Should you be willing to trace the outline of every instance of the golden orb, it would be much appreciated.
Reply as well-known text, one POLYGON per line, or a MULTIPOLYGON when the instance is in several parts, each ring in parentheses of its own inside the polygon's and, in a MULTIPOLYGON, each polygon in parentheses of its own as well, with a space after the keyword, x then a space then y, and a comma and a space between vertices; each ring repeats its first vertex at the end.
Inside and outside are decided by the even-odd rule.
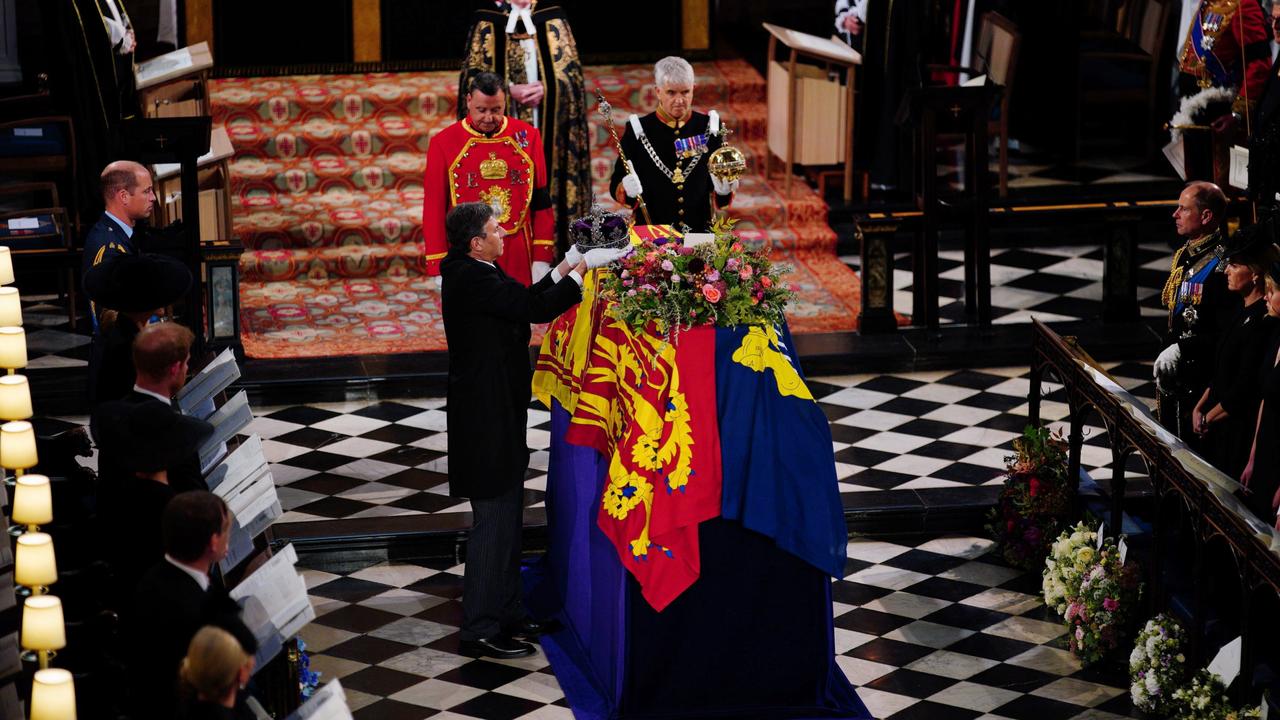
POLYGON ((747 170, 747 160, 743 153, 733 146, 726 144, 711 153, 708 159, 708 169, 711 175, 725 182, 732 182, 739 179, 747 170))

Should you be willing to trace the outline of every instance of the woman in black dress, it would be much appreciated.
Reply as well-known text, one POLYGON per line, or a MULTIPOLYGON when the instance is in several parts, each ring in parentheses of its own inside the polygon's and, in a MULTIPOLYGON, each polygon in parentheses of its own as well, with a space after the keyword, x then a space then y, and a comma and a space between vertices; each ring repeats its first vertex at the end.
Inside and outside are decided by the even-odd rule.
POLYGON ((1261 394, 1256 382, 1267 338, 1265 326, 1266 304, 1263 298, 1264 279, 1271 264, 1277 260, 1277 251, 1270 238, 1270 224, 1266 223, 1242 229, 1234 235, 1226 257, 1225 273, 1229 290, 1242 298, 1244 307, 1220 337, 1213 378, 1192 413, 1193 429, 1204 438, 1207 458, 1220 470, 1234 478, 1239 477, 1247 462, 1261 394))
POLYGON ((1280 263, 1272 263, 1266 279, 1265 301, 1267 305, 1266 323, 1270 329, 1259 374, 1259 386, 1262 391, 1262 399, 1257 418, 1249 460, 1240 478, 1246 489, 1246 500, 1254 512, 1263 520, 1280 528, 1276 510, 1280 503, 1280 443, 1280 263))
POLYGON ((235 720, 253 715, 237 709, 237 695, 249 681, 254 669, 254 659, 244 651, 239 641, 227 631, 214 626, 205 626, 198 631, 189 644, 188 653, 181 666, 180 677, 184 695, 188 699, 181 717, 187 720, 235 720))

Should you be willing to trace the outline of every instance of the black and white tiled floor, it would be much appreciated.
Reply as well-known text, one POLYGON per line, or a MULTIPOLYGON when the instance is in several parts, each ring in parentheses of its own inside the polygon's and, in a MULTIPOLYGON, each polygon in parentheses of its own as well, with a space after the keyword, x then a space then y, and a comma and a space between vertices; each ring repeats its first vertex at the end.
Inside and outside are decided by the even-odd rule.
MULTIPOLYGON (((986 498, 999 483, 1012 442, 1026 426, 1030 375, 1024 367, 973 370, 813 377, 808 382, 831 424, 834 458, 842 497, 847 508, 883 507, 884 503, 924 498, 937 491, 969 488, 986 498)), ((447 410, 444 399, 430 398, 259 408, 249 431, 261 435, 285 512, 279 523, 430 514, 461 529, 469 526, 469 503, 447 496, 447 410)), ((530 409, 528 442, 533 452, 525 492, 526 507, 541 507, 545 493, 550 417, 545 408, 530 409)), ((1140 397, 1153 397, 1149 365, 1127 363, 1108 366, 1120 383, 1140 397)), ((1111 463, 1103 428, 1087 427, 1082 465, 1097 473, 1111 463)), ((1046 421, 1060 421, 1068 410, 1048 385, 1041 412, 1046 421)))
MULTIPOLYGON (((1102 248, 1085 246, 1056 246, 1027 248, 994 248, 991 253, 992 311, 994 324, 1027 323, 1033 317, 1045 322, 1089 320, 1101 317, 1103 254, 1102 248)), ((1138 246, 1138 298, 1143 318, 1161 318, 1168 312, 1160 306, 1159 293, 1169 273, 1172 250, 1164 243, 1149 243, 1138 246)), ((964 323, 963 251, 942 249, 939 254, 939 314, 941 324, 964 323)), ((911 257, 909 253, 897 253, 894 264, 894 310, 910 316, 913 310, 911 257)), ((857 272, 860 267, 860 257, 846 254, 840 259, 857 272)))
MULTIPOLYGON (((874 718, 1058 720, 1068 718, 1106 720, 1131 714, 1124 679, 1096 669, 1085 670, 1065 648, 1064 628, 1039 599, 1039 577, 1010 568, 992 551, 991 541, 962 535, 887 542, 858 539, 849 542, 845 577, 833 584, 836 659, 874 718)), ((543 653, 513 661, 475 659, 458 654, 462 566, 382 562, 342 575, 312 570, 304 572, 318 617, 301 632, 322 682, 339 677, 357 720, 455 720, 460 718, 569 720, 573 717, 543 653)))
POLYGON ((87 368, 92 337, 71 328, 66 309, 66 299, 53 295, 28 295, 22 294, 22 311, 28 355, 28 370, 67 369, 87 368))

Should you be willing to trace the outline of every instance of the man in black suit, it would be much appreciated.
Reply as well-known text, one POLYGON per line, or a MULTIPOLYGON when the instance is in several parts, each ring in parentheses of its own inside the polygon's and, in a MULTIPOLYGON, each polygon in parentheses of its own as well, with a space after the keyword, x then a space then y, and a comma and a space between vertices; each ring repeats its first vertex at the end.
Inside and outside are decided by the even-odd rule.
POLYGON ((240 618, 240 609, 221 586, 218 579, 210 577, 211 567, 225 556, 231 534, 232 518, 224 502, 209 491, 191 491, 174 496, 164 511, 163 526, 165 557, 144 574, 131 605, 125 614, 125 650, 132 689, 132 718, 169 720, 176 716, 176 687, 180 663, 194 634, 204 625, 216 625, 234 635, 249 655, 257 652, 256 639, 240 618))
POLYGON ((170 257, 152 254, 115 254, 89 270, 85 278, 85 289, 96 302, 101 314, 102 324, 94 336, 89 363, 89 387, 91 403, 95 405, 127 396, 135 381, 133 354, 134 339, 153 317, 164 316, 166 308, 185 296, 192 280, 191 272, 180 262, 170 257))
MULTIPOLYGON (((87 276, 90 269, 113 257, 123 255, 137 255, 139 250, 133 236, 138 222, 151 216, 156 199, 153 180, 149 170, 141 164, 130 161, 115 161, 105 167, 100 176, 100 188, 104 204, 104 213, 86 235, 82 265, 82 278, 87 276)), ((97 300, 89 293, 91 301, 97 300)))
POLYGON ((213 431, 212 425, 200 419, 183 415, 174 409, 169 399, 184 385, 193 336, 190 330, 173 322, 150 324, 139 333, 132 348, 137 382, 124 398, 98 405, 91 418, 91 432, 99 451, 97 510, 103 526, 102 559, 112 566, 119 590, 118 597, 131 597, 144 572, 162 557, 162 511, 175 494, 188 490, 206 489, 199 466, 198 449, 213 431), (116 522, 125 517, 136 532, 129 534, 110 532, 107 526, 116 522))
POLYGON ((450 495, 472 499, 473 527, 468 540, 463 600, 462 652, 510 659, 534 653, 534 648, 514 636, 534 637, 546 627, 525 617, 521 602, 519 566, 521 546, 523 483, 529 460, 526 431, 532 374, 529 358, 530 324, 549 322, 581 300, 581 281, 587 267, 599 267, 621 256, 622 250, 592 250, 585 256, 574 247, 559 266, 528 288, 505 274, 494 262, 503 252, 503 232, 489 204, 464 202, 451 209, 445 223, 450 250, 441 264, 443 317, 449 353, 448 434, 450 495))

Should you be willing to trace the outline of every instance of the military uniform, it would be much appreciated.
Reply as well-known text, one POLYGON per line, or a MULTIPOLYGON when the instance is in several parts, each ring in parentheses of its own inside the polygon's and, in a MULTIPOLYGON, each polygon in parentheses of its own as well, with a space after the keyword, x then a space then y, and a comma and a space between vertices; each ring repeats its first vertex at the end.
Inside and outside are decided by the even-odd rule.
POLYGON ((1187 242, 1175 253, 1170 274, 1162 294, 1162 303, 1169 311, 1165 347, 1177 343, 1180 350, 1175 378, 1162 381, 1158 399, 1161 422, 1178 432, 1185 439, 1191 437, 1188 419, 1192 409, 1213 376, 1216 352, 1220 334, 1233 320, 1240 308, 1239 298, 1228 290, 1225 274, 1225 245, 1222 231, 1217 231, 1187 242))
MULTIPOLYGON (((648 213, 648 224, 679 226, 686 225, 694 232, 708 231, 714 211, 730 204, 733 195, 716 195, 707 166, 707 157, 723 144, 718 116, 713 110, 709 115, 693 111, 685 122, 676 121, 660 110, 641 117, 631 115, 620 143, 643 187, 643 197, 648 213)), ((636 209, 636 199, 625 196, 621 180, 629 173, 620 158, 615 164, 610 186, 611 194, 623 204, 636 209)), ((646 220, 637 208, 636 222, 645 224, 646 220)))
POLYGON ((1250 109, 1262 95, 1270 62, 1269 38, 1260 5, 1252 0, 1201 0, 1188 28, 1186 40, 1178 54, 1179 69, 1190 78, 1194 78, 1200 87, 1243 87, 1231 108, 1241 114, 1250 109))

